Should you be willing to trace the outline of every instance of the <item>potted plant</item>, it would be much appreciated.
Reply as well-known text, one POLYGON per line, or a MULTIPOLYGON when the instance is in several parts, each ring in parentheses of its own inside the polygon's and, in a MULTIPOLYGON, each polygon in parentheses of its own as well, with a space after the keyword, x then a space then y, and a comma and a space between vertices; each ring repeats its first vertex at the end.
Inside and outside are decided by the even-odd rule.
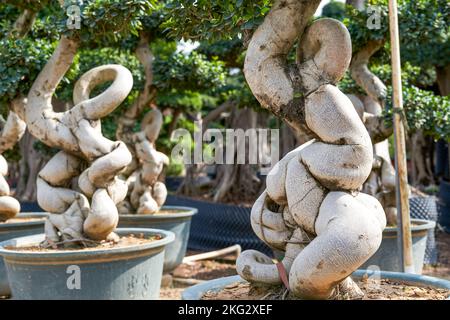
MULTIPOLYGON (((341 17, 347 16, 351 18, 346 20, 353 39, 357 39, 353 45, 353 55, 349 70, 351 79, 346 79, 341 87, 352 93, 348 95, 369 133, 374 147, 374 159, 371 174, 363 186, 363 192, 377 198, 383 206, 387 221, 387 227, 383 232, 383 240, 378 251, 362 267, 376 266, 382 270, 402 272, 402 268, 400 259, 401 254, 398 248, 397 206, 396 199, 396 173, 392 163, 388 138, 393 134, 392 126, 387 125, 385 115, 389 98, 388 94, 389 90, 381 79, 371 71, 371 59, 380 51, 384 51, 388 32, 386 27, 378 30, 376 34, 369 32, 359 33, 364 29, 360 19, 365 14, 347 7, 347 11, 341 17)), ((422 274, 426 250, 436 251, 434 241, 434 231, 436 224, 436 210, 435 199, 424 194, 410 196, 414 265, 416 273, 422 274), (425 212, 418 212, 423 208, 428 210, 425 212)), ((386 82, 389 78, 379 70, 386 82)), ((417 99, 412 103, 418 103, 417 99)), ((433 257, 429 257, 431 262, 433 257)))
MULTIPOLYGON (((117 206, 127 195, 127 184, 119 178, 119 174, 130 164, 132 157, 124 142, 110 140, 102 135, 100 120, 116 109, 127 97, 133 85, 133 77, 129 70, 120 65, 107 65, 91 69, 80 77, 73 89, 74 107, 67 111, 57 112, 53 109, 52 98, 60 82, 71 66, 80 47, 85 39, 76 28, 62 35, 54 52, 31 86, 21 118, 25 119, 30 133, 48 146, 59 150, 40 172, 37 181, 38 204, 49 213, 45 223, 45 235, 17 238, 2 242, 0 253, 5 259, 13 297, 19 299, 83 299, 154 299, 158 297, 162 273, 165 246, 174 240, 173 233, 161 230, 141 229, 117 229, 119 217, 117 206), (105 90, 99 94, 92 94, 95 88, 109 82, 105 90), (73 271, 74 278, 71 284, 67 276, 73 271), (47 290, 40 290, 44 283, 47 290)), ((123 23, 145 13, 142 1, 127 2, 126 9, 135 6, 134 15, 111 20, 106 17, 97 18, 98 2, 89 0, 83 7, 84 13, 109 32, 124 31, 123 23)), ((124 12, 123 3, 111 2, 100 5, 102 11, 107 4, 109 11, 124 12)))

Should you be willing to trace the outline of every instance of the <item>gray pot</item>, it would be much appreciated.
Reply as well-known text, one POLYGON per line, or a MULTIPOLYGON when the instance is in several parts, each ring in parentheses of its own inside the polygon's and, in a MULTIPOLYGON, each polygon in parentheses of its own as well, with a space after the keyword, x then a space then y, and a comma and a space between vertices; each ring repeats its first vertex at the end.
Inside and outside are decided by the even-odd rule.
MULTIPOLYGON (((44 232, 44 227, 45 221, 44 219, 40 221, 27 221, 14 223, 0 224, 0 242, 19 237, 38 234, 44 232)), ((11 292, 9 286, 6 269, 2 258, 0 256, 0 296, 9 296, 11 292)), ((42 213, 21 213, 15 218, 46 218, 48 214, 42 213)))
POLYGON ((4 258, 11 286, 12 298, 20 300, 113 300, 141 300, 158 299, 163 269, 164 253, 165 246, 174 240, 174 234, 168 231, 148 229, 119 229, 115 231, 120 235, 144 233, 146 236, 161 235, 162 239, 146 244, 108 249, 79 250, 52 252, 30 252, 7 250, 4 246, 21 246, 34 245, 46 239, 44 234, 13 239, 0 243, 0 254, 4 258))
MULTIPOLYGON (((419 275, 402 273, 380 271, 382 272, 377 272, 365 270, 359 270, 352 274, 352 278, 355 280, 360 280, 363 276, 374 277, 396 281, 411 285, 420 286, 426 286, 445 289, 450 289, 450 281, 432 277, 419 275)), ((222 290, 229 285, 238 282, 246 282, 239 276, 230 276, 209 281, 190 287, 183 291, 182 296, 182 300, 201 300, 201 298, 207 291, 218 291, 222 290)))
POLYGON ((148 215, 120 215, 119 222, 119 228, 153 228, 165 230, 173 232, 175 235, 175 241, 168 245, 165 251, 164 268, 164 272, 169 272, 173 270, 182 263, 183 258, 185 257, 189 238, 192 216, 197 213, 197 209, 188 207, 174 206, 164 206, 161 210, 174 211, 174 214, 148 215))
MULTIPOLYGON (((361 267, 365 269, 372 269, 374 265, 381 270, 388 271, 401 272, 402 270, 401 253, 399 249, 399 243, 397 227, 389 227, 384 230, 382 243, 378 251, 361 267)), ((416 226, 412 226, 413 255, 415 272, 418 274, 422 274, 425 252, 427 244, 427 239, 429 230, 433 230, 437 224, 433 221, 415 219, 411 219, 411 223, 416 224, 416 226)))

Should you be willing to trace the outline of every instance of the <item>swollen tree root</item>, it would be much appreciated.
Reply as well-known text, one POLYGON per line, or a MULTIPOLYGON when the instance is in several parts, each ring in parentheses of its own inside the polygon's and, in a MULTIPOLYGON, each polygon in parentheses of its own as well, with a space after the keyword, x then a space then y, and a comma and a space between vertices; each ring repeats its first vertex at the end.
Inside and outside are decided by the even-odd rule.
POLYGON ((39 205, 50 214, 45 226, 47 240, 54 243, 67 240, 88 238, 94 240, 103 240, 109 238, 118 223, 118 211, 116 205, 124 199, 127 193, 127 184, 118 178, 118 174, 131 162, 131 155, 124 143, 111 141, 102 136, 100 119, 109 114, 125 100, 133 85, 133 79, 130 71, 119 65, 107 65, 95 68, 84 74, 75 85, 73 98, 75 106, 71 110, 64 112, 55 112, 50 101, 57 86, 73 61, 78 45, 76 41, 62 37, 55 52, 37 78, 30 91, 25 111, 25 116, 30 133, 49 146, 61 149, 39 173, 37 181, 37 196, 39 205), (109 81, 113 82, 102 94, 91 98, 90 93, 95 87, 109 81))
MULTIPOLYGON (((349 99, 336 87, 336 83, 342 78, 349 66, 352 54, 350 35, 343 24, 333 19, 318 19, 307 28, 307 24, 321 1, 279 0, 274 5, 263 23, 254 34, 248 48, 245 65, 245 76, 252 91, 263 107, 268 109, 298 130, 307 130, 315 139, 301 146, 288 154, 276 165, 268 176, 266 190, 256 202, 252 211, 252 226, 257 235, 270 246, 287 252, 282 264, 288 273, 290 290, 301 298, 328 299, 338 290, 348 290, 348 294, 357 295, 361 293, 348 277, 375 253, 381 243, 382 235, 386 220, 382 205, 373 197, 359 192, 371 172, 373 160, 373 147, 369 134, 349 99), (289 67, 285 59, 297 39, 299 39, 298 63, 289 67)), ((278 269, 267 257, 255 252, 244 252, 237 262, 237 271, 244 278, 252 282, 273 283, 280 280, 278 269)))
POLYGON ((163 122, 163 116, 159 110, 155 109, 146 114, 141 124, 141 131, 135 134, 133 138, 135 145, 135 154, 138 165, 135 171, 127 178, 128 191, 128 195, 126 199, 119 204, 119 210, 121 214, 137 213, 138 214, 154 214, 158 212, 165 202, 167 197, 167 189, 164 183, 158 180, 165 166, 169 164, 169 158, 164 154, 157 151, 155 147, 163 122))
POLYGON ((23 122, 15 112, 11 111, 10 112, 6 121, 0 117, 0 126, 1 130, 0 137, 0 223, 14 217, 20 212, 20 203, 14 198, 10 196, 10 189, 5 177, 8 173, 8 165, 5 158, 1 154, 7 150, 10 149, 20 140, 24 133, 26 128, 25 122, 23 122))

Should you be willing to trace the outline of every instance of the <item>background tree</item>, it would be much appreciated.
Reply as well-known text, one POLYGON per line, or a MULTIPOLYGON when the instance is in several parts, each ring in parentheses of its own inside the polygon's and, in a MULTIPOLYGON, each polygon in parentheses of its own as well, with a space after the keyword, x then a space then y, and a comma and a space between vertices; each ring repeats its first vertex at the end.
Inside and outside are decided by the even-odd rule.
MULTIPOLYGON (((413 185, 423 187, 437 182, 433 177, 434 155, 434 147, 433 140, 442 139, 448 141, 448 127, 440 122, 448 116, 449 97, 440 97, 443 95, 439 85, 440 78, 436 70, 449 64, 449 43, 448 39, 449 7, 445 1, 436 0, 431 2, 427 1, 401 1, 399 7, 399 18, 403 76, 403 84, 406 118, 409 129, 408 152, 412 164, 411 181, 413 185)), ((387 87, 384 101, 386 118, 389 123, 392 112, 391 103, 391 72, 389 59, 389 41, 387 0, 371 0, 366 2, 366 6, 377 6, 381 15, 380 29, 370 30, 366 27, 369 16, 365 10, 357 10, 351 6, 337 8, 333 3, 334 10, 324 10, 324 12, 334 12, 332 17, 339 18, 346 17, 342 20, 347 26, 351 34, 353 43, 353 51, 360 54, 354 56, 354 60, 358 60, 362 66, 366 65, 387 87)), ((358 78, 356 70, 352 70, 353 80, 349 74, 342 83, 340 87, 346 92, 356 94, 381 91, 375 87, 364 86, 358 78)), ((377 100, 376 94, 372 94, 373 98, 377 100)), ((364 67, 363 71, 359 73, 364 76, 364 67)), ((355 67, 355 61, 351 64, 355 67)))

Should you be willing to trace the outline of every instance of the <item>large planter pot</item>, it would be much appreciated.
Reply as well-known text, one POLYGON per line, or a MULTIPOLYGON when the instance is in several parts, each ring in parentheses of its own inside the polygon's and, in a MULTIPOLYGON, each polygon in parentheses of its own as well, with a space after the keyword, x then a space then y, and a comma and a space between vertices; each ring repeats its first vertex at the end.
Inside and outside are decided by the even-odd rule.
MULTIPOLYGON (((377 252, 361 267, 367 269, 372 269, 372 265, 384 271, 388 271, 401 272, 402 270, 401 254, 399 247, 398 231, 397 227, 387 227, 384 231, 381 245, 377 252)), ((413 225, 411 229, 412 233, 414 267, 417 274, 421 274, 423 269, 425 252, 427 244, 427 239, 429 230, 433 230, 437 224, 433 221, 414 219, 410 219, 413 225)))
POLYGON ((149 228, 160 229, 170 231, 175 234, 175 240, 171 244, 167 245, 165 252, 164 267, 164 272, 169 272, 173 270, 182 263, 182 261, 186 254, 190 231, 192 217, 197 213, 197 209, 188 207, 170 206, 165 206, 160 210, 174 212, 171 214, 168 213, 152 215, 120 215, 119 222, 119 228, 149 228))
POLYGON ((170 231, 147 229, 117 229, 116 231, 119 235, 140 234, 147 236, 160 235, 163 239, 143 244, 116 248, 42 252, 35 252, 11 250, 4 248, 10 246, 25 246, 36 245, 45 239, 44 234, 13 239, 0 243, 0 254, 4 258, 10 282, 13 299, 28 300, 107 300, 111 299, 126 300, 139 300, 158 299, 159 295, 163 268, 165 246, 174 241, 174 234, 170 231))
MULTIPOLYGON (((376 275, 382 279, 386 279, 400 282, 408 285, 421 286, 427 286, 445 289, 450 289, 450 281, 432 277, 410 274, 394 272, 388 272, 382 271, 378 273, 367 270, 359 270, 352 274, 353 280, 358 280, 366 275, 370 277, 376 275)), ((222 290, 227 286, 237 282, 246 282, 239 276, 233 276, 229 277, 221 278, 209 281, 190 287, 183 291, 182 296, 182 300, 200 300, 205 293, 211 291, 218 291, 222 290)))
MULTIPOLYGON (((44 232, 44 227, 46 215, 45 213, 20 213, 15 219, 23 219, 25 220, 12 223, 4 223, 0 224, 0 242, 15 238, 20 237, 31 235, 39 234, 44 232), (30 219, 41 219, 39 220, 28 220, 30 219)), ((7 296, 11 293, 10 289, 5 265, 2 258, 0 256, 0 296, 7 296)))
POLYGON ((193 217, 191 228, 191 234, 189 239, 188 248, 192 250, 201 251, 211 251, 221 249, 238 244, 241 246, 243 250, 254 249, 270 255, 272 250, 267 246, 255 235, 250 222, 251 208, 226 204, 215 203, 191 198, 171 195, 166 202, 169 205, 193 207, 198 209, 198 214, 193 217))

